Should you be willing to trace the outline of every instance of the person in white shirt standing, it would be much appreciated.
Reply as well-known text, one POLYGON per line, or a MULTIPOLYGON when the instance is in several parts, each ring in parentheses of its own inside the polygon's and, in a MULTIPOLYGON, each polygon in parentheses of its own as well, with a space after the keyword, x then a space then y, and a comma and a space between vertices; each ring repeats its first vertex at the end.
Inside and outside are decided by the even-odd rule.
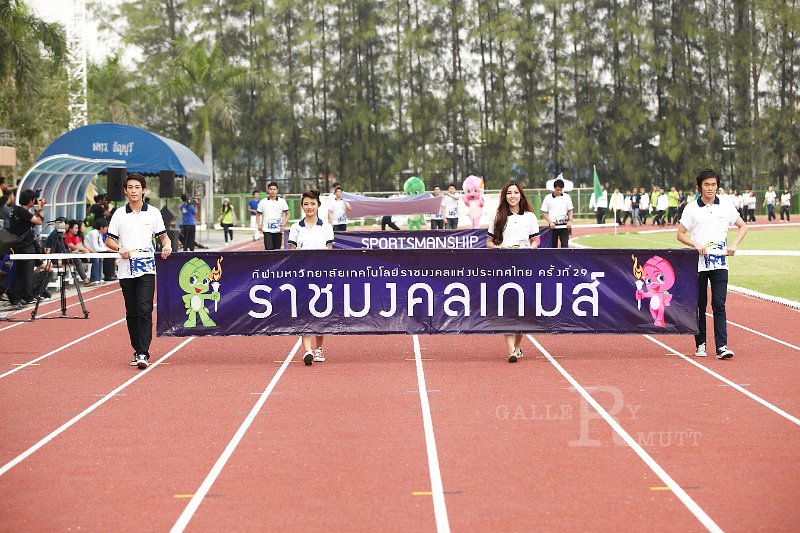
POLYGON ((768 218, 768 223, 778 219, 775 213, 775 207, 777 196, 777 194, 774 190, 774 186, 770 185, 767 190, 763 204, 767 208, 768 218))
MULTIPOLYGON (((439 210, 435 213, 430 214, 431 230, 444 229, 444 221, 445 217, 443 205, 440 205, 439 210)), ((438 198, 443 199, 441 188, 438 184, 433 187, 433 197, 438 198)))
MULTIPOLYGON (((539 225, 533 210, 524 193, 523 187, 515 181, 510 181, 503 186, 499 197, 500 201, 493 221, 489 225, 486 248, 537 248, 539 243, 539 225)), ((513 363, 523 356, 520 346, 522 333, 504 335, 509 351, 508 361, 513 363)))
POLYGON ((289 209, 288 205, 284 199, 278 195, 278 188, 277 183, 273 181, 268 184, 267 191, 268 196, 259 202, 257 210, 257 222, 258 230, 263 233, 265 250, 276 250, 282 248, 282 244, 283 230, 289 219, 289 209))
POLYGON ((591 197, 589 207, 595 211, 596 215, 596 224, 604 224, 606 212, 608 207, 608 194, 603 185, 601 185, 601 195, 596 200, 593 193, 591 197))
POLYGON ((328 213, 328 221, 332 226, 334 231, 347 231, 347 212, 352 209, 348 201, 342 198, 343 191, 341 186, 337 185, 334 188, 334 198, 328 213))
POLYGON ((791 195, 788 188, 784 188, 784 190, 781 196, 781 221, 784 222, 784 213, 786 222, 790 222, 790 215, 791 195))
MULTIPOLYGON (((300 249, 307 250, 332 249, 334 241, 334 231, 332 226, 319 218, 318 213, 321 203, 319 197, 321 192, 313 189, 305 191, 302 195, 301 206, 305 214, 304 218, 294 223, 290 229, 288 243, 291 250, 300 249)), ((320 335, 301 335, 302 343, 305 349, 303 360, 304 364, 308 366, 315 362, 325 362, 325 357, 322 347, 324 337, 320 335)))
POLYGON ((569 244, 569 235, 571 231, 574 207, 570 197, 563 193, 564 182, 560 179, 556 179, 553 184, 554 189, 553 193, 549 194, 543 199, 541 207, 542 216, 548 224, 551 230, 552 241, 551 246, 557 249, 560 241, 561 248, 568 248, 569 244))
POLYGON ((118 269, 118 276, 126 308, 126 319, 131 345, 134 350, 134 357, 130 364, 141 369, 148 368, 149 348, 152 338, 152 314, 155 291, 155 257, 130 257, 135 252, 155 253, 153 237, 159 238, 161 245, 161 257, 166 260, 172 252, 171 243, 166 232, 162 216, 158 209, 149 206, 143 200, 146 189, 146 181, 142 175, 135 173, 127 176, 125 184, 125 194, 129 200, 126 206, 115 211, 110 221, 106 245, 111 251, 120 253, 121 258, 118 269))
POLYGON ((444 195, 445 197, 442 202, 442 207, 443 205, 447 224, 447 229, 457 229, 459 217, 459 200, 461 196, 456 190, 456 185, 451 183, 448 187, 448 191, 444 195))
POLYGON ((727 256, 733 256, 739 244, 747 233, 748 228, 733 206, 726 202, 722 204, 716 194, 720 179, 718 174, 712 168, 706 168, 699 171, 696 177, 697 187, 701 194, 697 201, 688 204, 680 221, 677 232, 678 241, 697 250, 699 254, 698 269, 698 333, 695 337, 696 356, 706 356, 706 312, 709 281, 711 286, 711 303, 713 314, 716 355, 717 359, 729 359, 735 354, 727 345, 726 309, 725 309, 728 280, 728 267, 727 256), (733 223, 738 229, 738 233, 732 244, 727 242, 728 227, 733 223), (691 238, 686 234, 691 232, 691 238))

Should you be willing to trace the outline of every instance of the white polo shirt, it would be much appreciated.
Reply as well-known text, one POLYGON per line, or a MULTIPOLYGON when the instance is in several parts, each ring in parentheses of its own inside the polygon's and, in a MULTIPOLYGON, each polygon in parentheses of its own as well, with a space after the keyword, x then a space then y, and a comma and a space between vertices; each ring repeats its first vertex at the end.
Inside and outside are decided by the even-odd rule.
MULTIPOLYGON (((133 252, 155 252, 153 237, 158 237, 166 232, 160 211, 144 202, 139 212, 133 211, 129 204, 116 210, 109 223, 108 236, 115 239, 120 247, 124 247, 133 252)), ((138 277, 147 274, 155 274, 155 258, 140 258, 120 259, 117 276, 121 279, 138 277)))
POLYGON ((735 223, 740 214, 735 209, 729 202, 720 202, 719 198, 715 198, 714 203, 707 205, 703 203, 702 198, 687 204, 683 212, 680 222, 691 234, 693 240, 704 245, 711 253, 705 256, 700 255, 698 263, 698 271, 705 271, 729 268, 726 255, 714 255, 714 252, 722 252, 727 250, 727 235, 729 226, 735 223))
POLYGON ((332 225, 319 218, 314 226, 310 227, 306 225, 304 217, 290 227, 288 243, 299 249, 326 249, 328 244, 332 244, 335 240, 332 225))
POLYGON ((446 218, 459 218, 459 205, 460 193, 453 193, 457 198, 453 198, 449 196, 443 195, 442 205, 445 207, 445 214, 446 218))
POLYGON ((330 209, 331 215, 331 219, 333 220, 333 224, 338 225, 347 224, 346 205, 344 199, 338 200, 334 197, 332 200, 330 209))
MULTIPOLYGON (((568 219, 568 211, 574 210, 573 204, 569 195, 562 193, 559 197, 552 193, 546 196, 542 202, 541 209, 542 213, 547 213, 551 221, 557 226, 566 226, 568 219)), ((624 199, 619 206, 620 210, 623 207, 624 199)))
POLYGON ((262 229, 264 233, 280 233, 281 229, 280 225, 283 217, 283 213, 289 211, 288 205, 282 197, 278 196, 275 200, 270 200, 268 197, 260 201, 257 208, 257 212, 261 214, 262 218, 262 229))
POLYGON ((774 191, 767 191, 765 194, 765 200, 767 205, 774 205, 777 197, 777 193, 773 190, 774 191))
MULTIPOLYGON (((440 204, 440 208, 434 213, 430 213, 430 218, 433 220, 443 220, 444 218, 442 214, 441 206, 440 204)), ((437 197, 442 199, 442 205, 445 197, 442 195, 443 196, 437 197)))
MULTIPOLYGON (((533 212, 520 210, 517 214, 509 214, 503 233, 501 248, 530 248, 530 239, 532 239, 539 236, 540 232, 537 218, 533 212)), ((495 219, 489 224, 488 235, 491 238, 494 234, 495 219)))

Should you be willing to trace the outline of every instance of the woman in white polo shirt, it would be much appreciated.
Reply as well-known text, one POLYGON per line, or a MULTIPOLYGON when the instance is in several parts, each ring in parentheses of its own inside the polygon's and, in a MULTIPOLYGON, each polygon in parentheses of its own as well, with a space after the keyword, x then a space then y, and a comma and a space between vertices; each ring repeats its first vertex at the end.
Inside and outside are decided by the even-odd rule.
MULTIPOLYGON (((524 193, 523 187, 515 181, 510 181, 503 186, 500 195, 500 201, 493 221, 489 226, 487 241, 487 248, 536 248, 539 243, 539 225, 533 210, 524 193)), ((523 356, 520 347, 522 334, 504 335, 509 351, 508 361, 513 363, 523 356)))
MULTIPOLYGON (((319 218, 318 213, 320 205, 320 191, 312 189, 306 191, 302 194, 301 207, 305 214, 304 218, 293 224, 290 229, 288 242, 291 249, 332 249, 334 240, 333 226, 319 218)), ((303 359, 304 365, 310 365, 314 362, 324 362, 325 358, 322 346, 324 337, 320 335, 302 335, 302 342, 305 349, 303 359), (312 346, 315 341, 316 347, 312 346)))

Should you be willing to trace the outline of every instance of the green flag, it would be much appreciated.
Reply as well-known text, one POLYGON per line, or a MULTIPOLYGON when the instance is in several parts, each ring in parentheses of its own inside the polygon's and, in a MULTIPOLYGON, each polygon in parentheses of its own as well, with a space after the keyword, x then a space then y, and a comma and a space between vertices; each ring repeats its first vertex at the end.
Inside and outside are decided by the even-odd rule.
POLYGON ((596 203, 602 195, 601 186, 599 178, 596 170, 596 166, 593 166, 593 187, 594 185, 593 198, 596 203))

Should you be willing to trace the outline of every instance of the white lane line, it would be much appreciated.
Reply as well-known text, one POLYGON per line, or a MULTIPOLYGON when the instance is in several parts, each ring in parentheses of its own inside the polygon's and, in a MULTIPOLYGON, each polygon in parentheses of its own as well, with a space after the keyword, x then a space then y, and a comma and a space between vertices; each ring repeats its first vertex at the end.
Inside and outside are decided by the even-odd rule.
POLYGON ((255 404, 204 480, 194 494, 170 531, 174 533, 183 532, 224 467, 267 400, 284 372, 301 345, 301 338, 298 339, 291 351, 286 357, 283 363, 255 404))
POLYGON ((413 335, 413 341, 415 357, 415 362, 424 429, 428 460, 432 494, 437 532, 442 533, 450 531, 449 522, 446 507, 437 450, 435 440, 431 412, 429 404, 418 335, 413 335))
POLYGON ((722 533, 722 529, 706 513, 685 491, 621 426, 558 362, 553 357, 543 346, 530 335, 525 335, 563 376, 604 419, 612 428, 633 450, 642 460, 664 483, 679 499, 707 530, 722 533))
POLYGON ((12 369, 0 375, 0 379, 1 379, 36 363, 52 355, 64 350, 69 347, 74 345, 99 333, 123 322, 127 319, 123 318, 101 328, 68 343, 45 354, 12 369))
MULTIPOLYGON (((58 299, 50 300, 44 303, 57 303, 58 307, 48 312, 36 315, 38 318, 53 314, 61 311, 60 303, 58 299)), ((109 291, 90 298, 84 298, 84 302, 88 302, 105 296, 111 294, 122 291, 120 289, 114 289, 116 290, 109 291)), ((0 332, 25 324, 34 323, 35 321, 27 321, 17 322, 3 328, 0 328, 0 332)), ((19 310, 9 314, 8 316, 18 313, 27 312, 29 314, 33 307, 19 310)), ((66 307, 68 309, 80 305, 80 301, 76 301, 66 307)))
POLYGON ((717 373, 683 354, 671 347, 648 335, 642 335, 646 338, 656 344, 668 350, 675 355, 680 357, 709 374, 759 403, 795 424, 800 425, 800 419, 786 412, 760 397, 717 373))
MULTIPOLYGON (((768 339, 786 346, 793 349, 800 351, 800 347, 781 340, 764 333, 757 331, 729 320, 726 320, 727 323, 745 330, 768 339)), ((707 317, 712 317, 713 319, 713 314, 709 313, 705 313, 707 317)))
POLYGON ((116 388, 42 439, 27 450, 0 468, 0 477, 65 431, 109 400, 113 398, 124 389, 148 373, 195 338, 196 337, 189 337, 180 344, 152 364, 146 370, 138 371, 136 375, 116 388))

